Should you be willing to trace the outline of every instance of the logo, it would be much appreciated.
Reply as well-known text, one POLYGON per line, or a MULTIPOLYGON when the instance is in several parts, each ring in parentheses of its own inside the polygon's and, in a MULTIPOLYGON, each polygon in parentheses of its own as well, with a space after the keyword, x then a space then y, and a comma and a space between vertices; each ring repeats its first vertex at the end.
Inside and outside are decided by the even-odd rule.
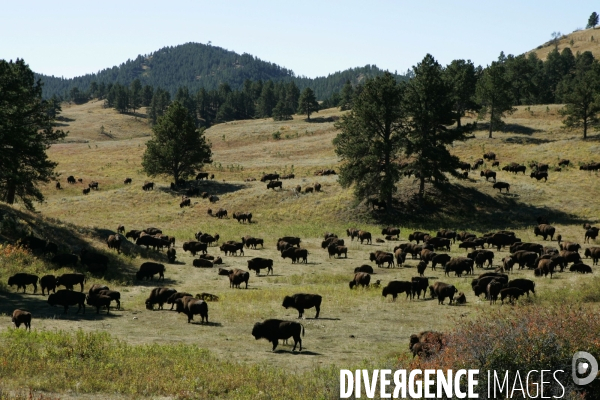
POLYGON ((596 377, 598 373, 598 365, 597 361, 590 353, 581 351, 576 353, 575 353, 572 359, 572 377, 575 384, 580 385, 586 385, 592 382, 596 377))

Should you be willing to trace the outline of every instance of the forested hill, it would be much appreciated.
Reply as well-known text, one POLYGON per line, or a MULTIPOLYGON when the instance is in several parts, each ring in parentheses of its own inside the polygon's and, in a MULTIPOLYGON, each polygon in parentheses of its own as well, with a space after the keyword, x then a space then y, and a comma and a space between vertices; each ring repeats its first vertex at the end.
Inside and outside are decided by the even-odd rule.
POLYGON ((201 88, 208 90, 217 89, 221 83, 227 83, 234 90, 241 89, 245 80, 271 80, 275 81, 286 80, 293 80, 300 89, 311 86, 318 99, 329 98, 334 92, 339 91, 347 80, 354 84, 358 84, 366 78, 383 74, 382 70, 373 65, 350 69, 314 79, 296 76, 293 71, 245 53, 241 55, 219 47, 197 43, 189 43, 172 47, 166 47, 148 55, 140 55, 133 60, 129 60, 120 65, 105 69, 95 73, 69 79, 38 74, 44 83, 44 97, 48 98, 54 95, 65 97, 71 88, 75 87, 86 92, 92 82, 109 84, 114 83, 128 85, 137 78, 144 84, 165 89, 173 95, 179 87, 187 87, 192 93, 201 88))

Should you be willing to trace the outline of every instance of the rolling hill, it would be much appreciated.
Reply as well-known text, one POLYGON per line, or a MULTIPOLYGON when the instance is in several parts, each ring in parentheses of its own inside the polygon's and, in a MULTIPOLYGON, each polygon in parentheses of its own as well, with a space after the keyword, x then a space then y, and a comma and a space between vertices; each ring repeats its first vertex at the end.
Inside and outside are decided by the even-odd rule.
POLYGON ((263 60, 246 53, 240 54, 219 47, 197 43, 188 43, 177 46, 166 47, 147 55, 140 55, 121 64, 100 71, 69 79, 39 74, 36 76, 44 81, 44 96, 63 95, 75 86, 82 90, 87 90, 91 82, 118 83, 127 85, 137 78, 144 84, 162 88, 174 94, 179 87, 187 87, 192 93, 202 88, 208 90, 217 89, 221 83, 227 83, 234 90, 241 89, 245 80, 274 80, 293 80, 301 90, 306 87, 312 87, 318 99, 329 98, 333 92, 340 90, 348 79, 354 84, 362 82, 365 78, 374 77, 385 72, 374 65, 348 69, 330 74, 326 77, 308 78, 296 75, 293 71, 263 60))
MULTIPOLYGON (((578 52, 582 53, 589 50, 594 56, 596 58, 600 57, 600 28, 598 29, 575 30, 574 32, 561 36, 557 43, 557 47, 559 52, 566 48, 570 48, 574 55, 578 52)), ((549 41, 528 52, 528 53, 535 53, 540 59, 545 61, 549 53, 555 48, 556 44, 552 41, 549 41)))

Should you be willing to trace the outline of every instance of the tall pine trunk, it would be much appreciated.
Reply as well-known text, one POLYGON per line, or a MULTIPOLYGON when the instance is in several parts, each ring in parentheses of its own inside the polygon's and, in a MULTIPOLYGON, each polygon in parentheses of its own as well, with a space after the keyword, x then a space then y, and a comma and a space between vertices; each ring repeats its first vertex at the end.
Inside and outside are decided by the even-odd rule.
POLYGON ((424 178, 422 171, 421 173, 418 197, 420 203, 422 203, 422 202, 424 198, 425 180, 425 176, 424 178))
POLYGON ((489 138, 492 138, 493 127, 494 113, 493 108, 492 106, 490 113, 490 119, 489 134, 489 138))
POLYGON ((14 204, 15 200, 16 192, 16 184, 13 180, 9 180, 7 184, 6 201, 7 204, 14 204))
POLYGON ((583 123, 583 138, 586 139, 587 137, 587 133, 588 119, 585 117, 584 116, 583 123))

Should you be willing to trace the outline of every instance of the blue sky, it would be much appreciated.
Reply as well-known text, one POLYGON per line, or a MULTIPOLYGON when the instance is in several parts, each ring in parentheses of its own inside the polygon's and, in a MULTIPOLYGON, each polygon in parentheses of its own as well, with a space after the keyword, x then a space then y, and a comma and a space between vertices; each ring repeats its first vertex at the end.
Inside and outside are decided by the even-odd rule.
POLYGON ((576 2, 455 0, 389 1, 200 1, 184 0, 158 1, 60 1, 22 1, 0 0, 0 59, 23 58, 34 71, 51 75, 71 77, 97 71, 164 47, 190 42, 208 43, 240 53, 248 53, 293 70, 296 74, 314 77, 353 67, 374 64, 386 70, 404 72, 430 52, 442 65, 459 58, 470 59, 477 64, 487 65, 503 51, 507 54, 520 54, 549 40, 553 31, 569 33, 578 28, 584 28, 591 11, 600 12, 600 4, 585 0, 576 2))

